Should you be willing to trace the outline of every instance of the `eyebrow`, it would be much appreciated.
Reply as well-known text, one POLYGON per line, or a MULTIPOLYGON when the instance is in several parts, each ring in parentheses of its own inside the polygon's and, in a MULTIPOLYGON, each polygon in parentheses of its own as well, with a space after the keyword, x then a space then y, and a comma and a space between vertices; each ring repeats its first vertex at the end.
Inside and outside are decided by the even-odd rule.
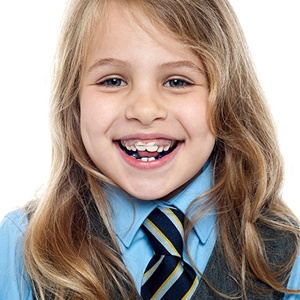
MULTIPOLYGON (((125 61, 114 58, 104 58, 106 59, 101 59, 96 61, 88 70, 88 74, 89 73, 96 69, 100 67, 107 66, 121 67, 123 68, 128 67, 126 68, 130 67, 130 64, 125 61)), ((202 74, 205 74, 205 71, 192 62, 187 60, 183 60, 181 61, 177 61, 164 63, 160 65, 161 70, 162 69, 183 68, 188 68, 193 70, 202 74)))
POLYGON ((184 61, 179 61, 169 62, 162 64, 161 67, 163 69, 179 68, 183 68, 182 67, 191 69, 197 72, 200 72, 201 74, 205 74, 205 71, 192 62, 187 60, 182 60, 184 61))
POLYGON ((129 67, 129 64, 125 61, 113 58, 104 58, 106 59, 101 59, 96 61, 88 70, 88 74, 89 73, 96 69, 100 67, 107 66, 123 67, 129 67))

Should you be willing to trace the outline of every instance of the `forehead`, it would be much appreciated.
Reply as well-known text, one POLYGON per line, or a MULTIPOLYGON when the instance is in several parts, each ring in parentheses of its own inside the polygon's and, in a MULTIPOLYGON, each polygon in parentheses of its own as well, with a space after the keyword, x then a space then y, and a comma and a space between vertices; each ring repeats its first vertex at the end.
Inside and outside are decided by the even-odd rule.
POLYGON ((189 66, 191 70, 201 71, 207 77, 205 64, 200 54, 192 48, 189 44, 182 42, 178 35, 171 32, 163 21, 148 15, 139 6, 135 11, 135 6, 131 5, 130 7, 118 4, 121 1, 117 1, 107 6, 104 17, 99 18, 93 27, 92 38, 86 49, 87 51, 83 61, 80 81, 82 82, 86 75, 100 66, 99 62, 116 60, 126 62, 126 65, 135 70, 140 69, 141 64, 148 67, 149 69, 153 69, 158 66, 166 65, 166 63, 180 61, 190 62, 189 66))
POLYGON ((144 6, 139 5, 145 1, 110 1, 102 11, 96 24, 93 31, 91 47, 101 43, 101 39, 105 35, 109 35, 112 30, 118 30, 119 34, 125 33, 129 30, 134 31, 138 36, 140 32, 145 32, 158 42, 158 43, 163 44, 163 43, 167 44, 165 41, 166 37, 180 41, 179 35, 173 33, 158 15, 157 15, 152 7, 144 6))

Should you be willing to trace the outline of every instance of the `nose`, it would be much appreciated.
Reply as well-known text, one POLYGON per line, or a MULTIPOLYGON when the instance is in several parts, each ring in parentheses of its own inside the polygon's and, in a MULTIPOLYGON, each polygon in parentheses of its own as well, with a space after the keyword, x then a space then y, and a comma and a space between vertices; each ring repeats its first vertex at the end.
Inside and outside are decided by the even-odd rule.
POLYGON ((150 92, 152 91, 147 92, 143 91, 143 92, 133 94, 127 106, 126 110, 125 115, 128 120, 136 120, 145 125, 150 125, 153 121, 158 120, 164 120, 167 116, 167 111, 163 103, 163 99, 156 93, 150 92))

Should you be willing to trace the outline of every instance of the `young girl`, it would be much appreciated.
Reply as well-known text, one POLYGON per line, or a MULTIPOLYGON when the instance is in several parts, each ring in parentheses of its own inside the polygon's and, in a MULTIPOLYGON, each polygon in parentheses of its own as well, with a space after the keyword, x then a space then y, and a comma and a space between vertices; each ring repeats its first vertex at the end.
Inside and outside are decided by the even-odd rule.
POLYGON ((51 111, 52 121, 53 159, 50 181, 41 199, 29 203, 26 208, 8 214, 0 226, 0 299, 248 299, 300 299, 300 258, 298 254, 299 232, 296 219, 281 199, 282 164, 272 122, 250 60, 242 32, 230 5, 226 0, 71 0, 63 30, 57 56, 51 111), (163 225, 158 225, 160 219, 164 219, 163 225), (184 234, 184 245, 180 239, 184 234))

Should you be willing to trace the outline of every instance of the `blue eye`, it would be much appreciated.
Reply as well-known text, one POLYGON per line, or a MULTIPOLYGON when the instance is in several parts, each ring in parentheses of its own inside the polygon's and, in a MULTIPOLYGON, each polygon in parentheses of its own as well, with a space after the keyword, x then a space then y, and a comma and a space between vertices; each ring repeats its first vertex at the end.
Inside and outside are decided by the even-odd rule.
POLYGON ((175 79, 177 78, 169 80, 164 84, 164 85, 168 87, 175 88, 181 88, 187 86, 192 84, 186 81, 181 79, 175 79))
POLYGON ((113 77, 114 78, 109 78, 104 80, 104 81, 99 82, 98 84, 101 85, 108 87, 118 87, 126 85, 126 84, 123 80, 119 78, 113 77))

